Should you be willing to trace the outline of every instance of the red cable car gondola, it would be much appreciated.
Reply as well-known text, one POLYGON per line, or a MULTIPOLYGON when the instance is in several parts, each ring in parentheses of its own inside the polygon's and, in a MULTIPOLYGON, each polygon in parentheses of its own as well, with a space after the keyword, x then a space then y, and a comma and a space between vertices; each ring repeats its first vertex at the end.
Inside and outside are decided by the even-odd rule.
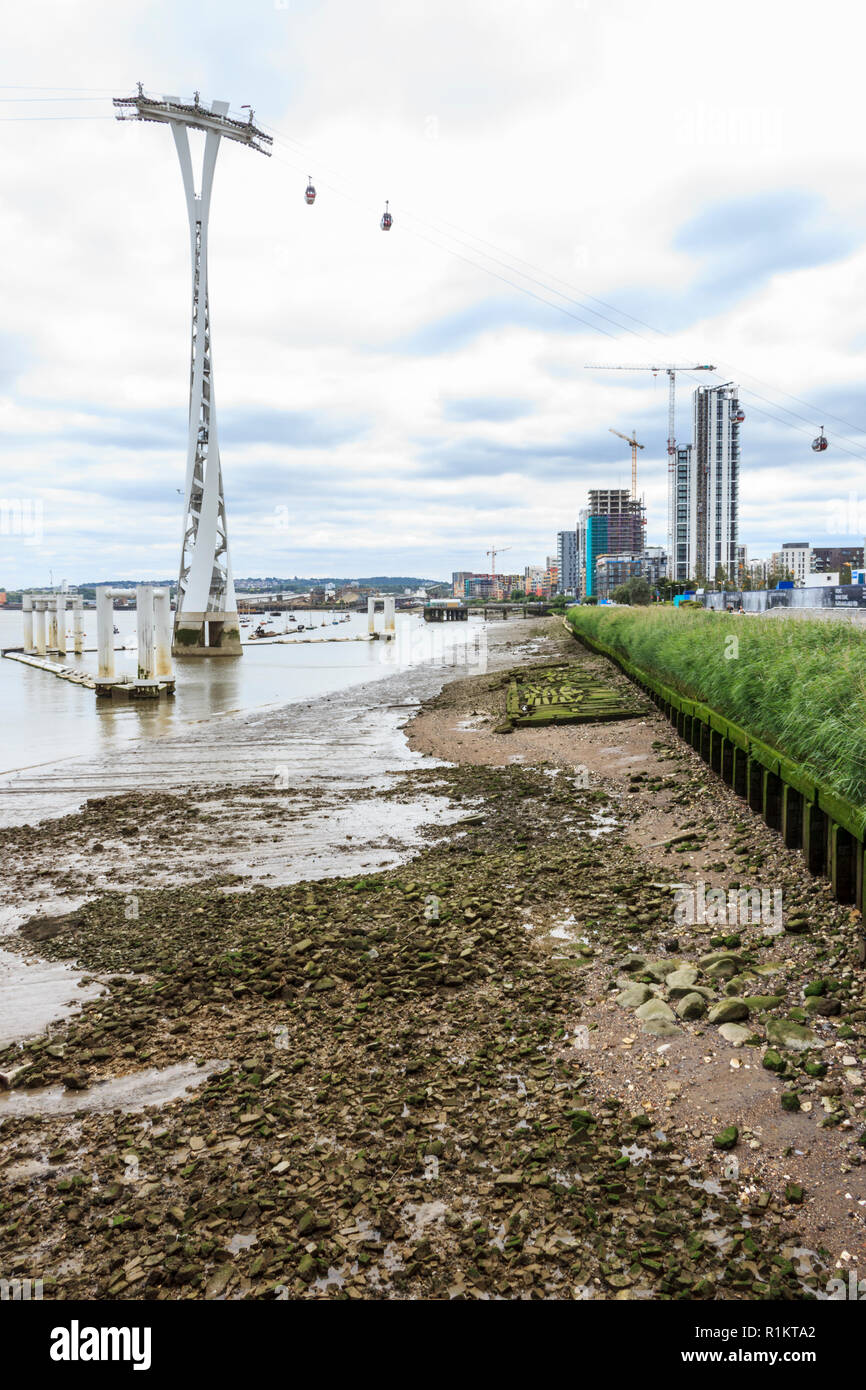
POLYGON ((305 197, 307 205, 311 205, 314 203, 316 196, 316 191, 310 175, 308 181, 308 185, 305 192, 305 197))
POLYGON ((738 424, 744 422, 745 416, 743 409, 739 407, 734 417, 734 419, 738 424))
POLYGON ((380 225, 382 230, 387 231, 391 229, 393 220, 388 208, 388 200, 386 200, 386 208, 381 220, 380 225))
POLYGON ((811 446, 813 451, 817 452, 821 452, 827 449, 828 445, 828 441, 824 435, 824 428, 822 425, 820 435, 813 440, 811 446))

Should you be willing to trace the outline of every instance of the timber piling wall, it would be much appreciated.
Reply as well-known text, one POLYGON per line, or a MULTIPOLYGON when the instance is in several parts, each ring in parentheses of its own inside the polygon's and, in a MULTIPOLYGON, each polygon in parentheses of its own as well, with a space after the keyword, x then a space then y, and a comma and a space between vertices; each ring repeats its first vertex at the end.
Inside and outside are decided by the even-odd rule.
POLYGON ((610 659, 653 700, 682 738, 694 748, 713 771, 773 829, 781 834, 787 847, 801 850, 812 873, 829 877, 836 900, 864 909, 864 879, 866 875, 866 810, 845 800, 785 755, 755 737, 702 702, 686 698, 658 678, 641 669, 609 645, 568 625, 570 633, 585 647, 610 659))

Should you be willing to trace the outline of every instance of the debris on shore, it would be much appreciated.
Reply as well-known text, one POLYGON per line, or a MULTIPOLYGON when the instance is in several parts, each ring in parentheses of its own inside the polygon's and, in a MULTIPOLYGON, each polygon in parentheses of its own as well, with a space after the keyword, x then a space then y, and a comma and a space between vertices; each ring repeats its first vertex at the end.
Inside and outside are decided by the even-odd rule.
MULTIPOLYGON (((820 1296, 842 1256, 864 1259, 863 1070, 866 1047, 866 987, 853 959, 851 917, 724 787, 707 789, 708 772, 653 711, 627 722, 642 772, 614 769, 612 726, 492 732, 505 700, 501 672, 450 685, 419 714, 409 738, 439 717, 437 754, 446 754, 444 723, 478 715, 477 733, 463 729, 458 761, 404 772, 385 796, 395 803, 435 789, 461 816, 429 827, 427 844, 407 865, 367 874, 228 893, 222 880, 140 893, 132 919, 123 893, 96 893, 57 930, 28 927, 16 949, 83 968, 108 991, 42 1037, 0 1051, 9 1095, 63 1086, 73 1102, 112 1078, 200 1063, 201 1084, 182 1096, 145 1108, 6 1114, 0 1092, 0 1268, 41 1274, 47 1298, 407 1298, 798 1299, 820 1296), (785 930, 675 921, 675 893, 702 873, 708 882, 784 884, 785 930), (514 760, 515 740, 536 740, 537 766, 514 760), (497 753, 473 761, 473 740, 497 753)), ((568 648, 566 658, 601 670, 598 660, 568 648)))

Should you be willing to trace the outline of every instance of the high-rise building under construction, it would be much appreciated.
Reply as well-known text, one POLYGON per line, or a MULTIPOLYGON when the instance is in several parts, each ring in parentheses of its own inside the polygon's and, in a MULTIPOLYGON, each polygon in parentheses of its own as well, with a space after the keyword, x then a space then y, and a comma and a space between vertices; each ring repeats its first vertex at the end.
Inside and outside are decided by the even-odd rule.
POLYGON ((645 520, 643 505, 633 498, 628 489, 595 489, 589 491, 589 506, 581 511, 578 526, 578 572, 583 594, 589 596, 595 595, 595 562, 600 555, 635 554, 642 552, 645 544, 644 536, 645 520))

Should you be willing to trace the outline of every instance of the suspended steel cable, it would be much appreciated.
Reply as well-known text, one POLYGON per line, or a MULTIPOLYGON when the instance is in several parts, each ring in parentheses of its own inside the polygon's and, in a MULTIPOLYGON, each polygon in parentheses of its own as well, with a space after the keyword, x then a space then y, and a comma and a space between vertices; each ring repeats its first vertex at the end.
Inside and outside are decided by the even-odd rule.
MULTIPOLYGON (((486 258, 543 289, 549 293, 576 305, 585 311, 611 324, 619 330, 646 342, 653 341, 657 347, 657 341, 647 339, 644 334, 637 332, 626 324, 616 322, 607 315, 591 308, 591 306, 564 294, 547 280, 541 280, 522 271, 513 261, 519 261, 536 271, 541 269, 523 258, 516 256, 491 242, 442 219, 445 226, 452 227, 457 231, 461 232, 463 236, 457 236, 447 231, 442 231, 437 223, 424 218, 404 207, 401 211, 401 216, 409 219, 460 244, 466 249, 486 258), (502 255, 511 257, 511 261, 504 261, 472 246, 462 238, 467 236, 490 247, 502 255)), ((742 385, 742 393, 755 400, 762 400, 773 406, 784 415, 790 416, 792 420, 803 421, 808 425, 810 430, 814 429, 814 423, 786 406, 780 401, 769 400, 744 382, 753 381, 780 395, 801 404, 814 413, 814 417, 834 420, 852 430, 866 434, 866 429, 804 399, 762 380, 750 372, 726 365, 724 374, 733 375, 742 385)), ((620 309, 616 306, 595 296, 590 295, 585 291, 554 275, 549 278, 558 281, 586 299, 602 305, 622 318, 626 318, 646 329, 651 333, 656 335, 656 339, 671 339, 672 335, 620 309)), ((577 317, 559 305, 534 294, 525 287, 503 276, 496 276, 513 288, 545 303, 550 307, 565 313, 570 317, 577 317)), ((312 157, 307 146, 300 141, 268 125, 277 140, 296 147, 304 153, 308 165, 312 157)), ((496 274, 480 262, 461 255, 450 247, 434 241, 415 231, 415 234, 421 236, 431 244, 436 245, 479 269, 485 270, 490 274, 496 274)), ((834 442, 838 440, 853 445, 857 449, 857 443, 843 435, 834 434, 834 442)), ((767 416, 776 419, 779 424, 794 428, 798 427, 777 416, 767 416)), ((585 319, 579 318, 578 321, 601 332, 597 325, 591 324, 585 319)), ((865 457, 863 453, 855 453, 855 457, 865 457)), ((342 190, 333 189, 348 197, 342 190)), ((847 454, 852 451, 843 449, 847 454)), ((613 336, 606 333, 605 336, 613 336)))
MULTIPOLYGON (((615 339, 616 335, 558 305, 509 279, 493 270, 430 238, 413 228, 408 228, 410 234, 440 249, 472 266, 476 269, 480 269, 514 289, 549 307, 557 309, 568 317, 609 338, 615 339)), ((326 188, 372 212, 372 207, 352 194, 319 180, 319 187, 326 188)), ((282 163, 299 171, 302 166, 295 165, 276 152, 273 157, 282 163)))
POLYGON ((61 97, 54 96, 50 97, 28 97, 24 98, 16 97, 0 97, 0 103, 34 103, 41 104, 51 102, 71 102, 75 103, 86 102, 105 102, 105 97, 86 96, 82 97, 72 96, 65 96, 61 97))
MULTIPOLYGON (((514 273, 527 279, 545 289, 550 293, 555 294, 587 312, 593 314, 609 323, 620 331, 628 331, 625 326, 603 314, 599 314, 597 310, 593 310, 589 305, 581 304, 577 301, 569 299, 569 296, 563 295, 561 292, 545 282, 536 280, 515 266, 491 256, 486 257, 503 268, 510 270, 514 273)), ((412 220, 417 222, 433 231, 440 231, 435 224, 428 221, 407 209, 404 206, 401 210, 401 217, 407 216, 412 220)), ((305 150, 301 143, 276 131, 274 127, 267 126, 263 122, 263 128, 273 131, 276 139, 298 145, 300 149, 305 150)), ((468 250, 477 252, 475 254, 486 255, 488 253, 479 252, 467 242, 459 240, 461 238, 454 237, 449 233, 440 233, 440 235, 451 236, 451 240, 456 240, 468 250)), ((346 194, 343 190, 339 190, 343 196, 349 197, 356 201, 361 202, 354 195, 346 194)), ((472 261, 468 263, 475 265, 479 268, 485 269, 486 267, 480 266, 478 261, 472 261)), ((513 285, 513 281, 507 281, 507 283, 512 284, 515 289, 522 289, 517 285, 513 285)), ((448 246, 441 248, 451 251, 448 246)), ((559 307, 554 304, 549 307, 559 307)), ((614 336, 607 333, 605 336, 614 336)), ((326 169, 331 166, 324 165, 326 169)), ((586 322, 586 320, 578 320, 582 322, 586 322)), ((453 253, 452 254, 459 255, 459 253, 453 253)), ((469 232, 467 235, 473 235, 469 232)), ((508 254, 506 251, 502 254, 508 254)), ((459 257, 465 260, 465 257, 459 257)))
POLYGON ((94 121, 105 120, 114 120, 114 116, 86 115, 58 115, 54 116, 0 116, 0 122, 20 122, 86 120, 94 121))
MULTIPOLYGON (((409 233, 521 293, 610 339, 624 333, 657 346, 659 339, 671 339, 673 335, 584 290, 492 242, 445 219, 431 220, 403 207, 401 217, 409 233), (615 334, 566 306, 571 305, 618 330, 615 334), (652 340, 619 320, 626 319, 656 336, 652 340), (597 304, 617 315, 617 320, 591 306, 597 304), (527 281, 546 293, 540 294, 518 280, 527 281), (463 254, 447 242, 455 242, 470 254, 463 254), (502 274, 491 268, 487 261, 512 275, 502 274), (566 294, 551 281, 565 286, 573 294, 566 294), (472 242, 492 248, 486 252, 472 242), (544 294, 566 301, 563 305, 544 294), (424 226, 433 236, 418 230, 424 226), (520 268, 522 264, 537 275, 520 268)), ((731 364, 722 364, 723 373, 737 379, 742 394, 750 399, 750 408, 781 425, 805 434, 814 429, 813 421, 784 405, 781 401, 770 399, 745 383, 752 381, 813 411, 815 417, 833 420, 856 432, 866 434, 866 429, 731 364), (756 402, 761 401, 782 415, 761 409, 756 402), (809 428, 802 430, 796 420, 809 428)), ((0 91, 86 92, 88 96, 0 97, 0 103, 102 101, 107 88, 32 87, 0 83, 0 91)), ((113 116, 67 114, 0 116, 0 121, 110 120, 113 116)), ((307 168, 313 159, 308 147, 296 138, 263 123, 280 143, 303 152, 307 168)), ((861 446, 847 436, 834 433, 834 444, 851 457, 866 457, 861 446)), ((323 184, 330 191, 373 212, 369 203, 335 184, 323 184)), ((280 159, 289 167, 300 169, 289 160, 280 159)), ((697 384, 697 377, 682 373, 697 384)))
POLYGON ((114 92, 115 88, 83 87, 69 87, 60 85, 52 86, 34 86, 18 84, 0 84, 0 91, 12 90, 21 91, 80 92, 88 92, 98 94, 103 94, 99 99, 104 99, 104 94, 114 92))

